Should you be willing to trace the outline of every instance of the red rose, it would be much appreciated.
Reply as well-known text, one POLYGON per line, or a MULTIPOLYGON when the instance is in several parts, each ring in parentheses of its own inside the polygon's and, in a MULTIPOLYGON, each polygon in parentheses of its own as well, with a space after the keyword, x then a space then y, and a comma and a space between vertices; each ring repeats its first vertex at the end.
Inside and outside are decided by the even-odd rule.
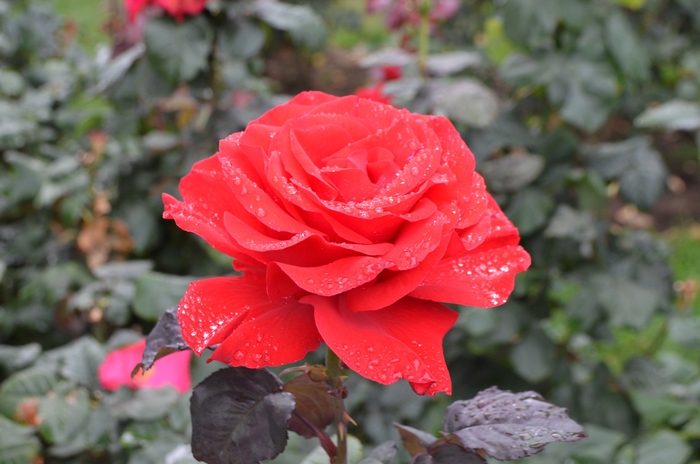
POLYGON ((196 15, 203 11, 208 0, 153 0, 153 3, 163 8, 169 15, 182 20, 185 15, 196 15))
POLYGON ((145 7, 151 3, 151 0, 124 0, 124 5, 127 15, 128 21, 132 23, 145 7))
POLYGON ((198 15, 205 7, 208 0, 123 0, 129 21, 133 22, 143 9, 149 5, 157 5, 164 9, 169 15, 181 20, 187 15, 198 15))
POLYGON ((385 95, 383 92, 383 83, 379 83, 371 87, 360 87, 355 91, 355 95, 361 98, 365 98, 379 103, 388 104, 392 104, 392 99, 390 95, 385 95))
POLYGON ((474 171, 474 157, 450 122, 443 117, 419 115, 354 96, 340 98, 318 92, 306 92, 273 109, 221 142, 219 153, 196 164, 180 183, 182 202, 164 193, 165 218, 174 219, 180 228, 197 233, 216 249, 235 258, 234 266, 243 276, 205 279, 191 284, 180 304, 178 315, 185 341, 199 354, 208 346, 219 345, 210 358, 238 366, 257 368, 293 363, 324 341, 352 370, 385 385, 405 378, 419 394, 452 391, 442 351, 442 338, 457 319, 457 313, 437 302, 486 307, 501 305, 513 289, 515 274, 528 268, 531 259, 519 245, 519 234, 486 191, 481 176, 474 171))

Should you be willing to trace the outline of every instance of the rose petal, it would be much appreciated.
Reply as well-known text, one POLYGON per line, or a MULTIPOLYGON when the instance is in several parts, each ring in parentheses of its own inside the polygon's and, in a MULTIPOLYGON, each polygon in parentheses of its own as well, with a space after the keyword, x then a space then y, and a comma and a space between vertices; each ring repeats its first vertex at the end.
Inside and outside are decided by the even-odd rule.
POLYGON ((324 103, 337 100, 338 97, 333 96, 328 94, 324 92, 316 91, 306 91, 300 93, 291 99, 287 104, 293 104, 309 106, 315 107, 324 103))
POLYGON ((345 292, 345 300, 348 308, 353 312, 374 311, 392 304, 415 290, 425 277, 442 258, 449 242, 449 236, 445 236, 438 247, 427 255, 423 261, 415 267, 409 270, 397 272, 386 280, 362 287, 345 292))
POLYGON ((242 167, 240 157, 236 156, 236 150, 232 149, 225 152, 220 152, 218 156, 221 166, 223 177, 227 184, 229 190, 233 192, 236 201, 229 204, 228 210, 247 224, 258 231, 263 232, 267 229, 292 233, 301 233, 310 229, 308 225, 301 223, 276 203, 270 195, 255 182, 250 179, 247 174, 250 171, 242 167), (256 221, 265 226, 264 228, 259 227, 256 221))
MULTIPOLYGON (((511 245, 517 245, 519 242, 519 231, 508 219, 498 206, 493 198, 489 194, 488 203, 488 212, 490 219, 490 229, 487 239, 479 247, 478 251, 483 251, 487 249, 493 249, 511 245)), ((459 236, 462 236, 461 231, 459 236)))
POLYGON ((366 173, 356 168, 346 169, 323 170, 323 176, 329 180, 335 187, 341 195, 341 200, 345 202, 352 201, 361 201, 373 198, 379 192, 379 188, 371 182, 366 173))
POLYGON ((443 260, 435 266, 416 289, 408 295, 418 298, 456 304, 488 308, 503 304, 514 288, 516 274, 526 270, 530 264, 530 256, 521 246, 506 246, 500 248, 488 249, 480 253, 478 248, 469 252, 443 260))
POLYGON ((427 255, 438 247, 443 237, 443 226, 447 221, 444 215, 440 212, 436 212, 430 217, 423 221, 405 223, 399 232, 394 242, 395 247, 390 252, 383 256, 384 259, 394 264, 390 267, 400 270, 407 270, 415 267, 424 260, 427 255))
POLYGON ((340 258, 326 265, 311 267, 303 267, 277 262, 271 263, 268 267, 268 272, 275 272, 275 266, 287 275, 301 288, 311 293, 326 296, 331 296, 351 290, 376 278, 385 267, 383 259, 367 256, 359 257, 340 258))
POLYGON ((460 229, 466 228, 476 223, 481 217, 488 207, 490 195, 486 192, 486 188, 484 180, 478 173, 474 172, 472 186, 468 197, 462 197, 459 208, 460 214, 460 219, 456 227, 460 229))
POLYGON ((405 118, 410 113, 406 110, 400 110, 390 105, 383 104, 351 95, 334 99, 320 105, 311 110, 308 114, 340 114, 350 116, 363 124, 373 133, 380 129, 388 128, 396 118, 402 117, 405 118))
POLYGON ((341 297, 331 298, 309 295, 300 300, 313 305, 317 327, 326 344, 353 370, 361 375, 382 384, 390 384, 401 378, 418 385, 419 390, 432 396, 438 392, 451 393, 451 381, 445 364, 442 346, 443 337, 456 321, 458 314, 440 304, 405 298, 388 307, 376 311, 355 313, 347 309, 341 297))
POLYGON ((388 243, 370 244, 356 244, 341 242, 334 243, 328 242, 326 238, 315 232, 307 231, 297 234, 287 239, 278 239, 272 238, 251 228, 233 215, 225 213, 225 227, 242 251, 257 260, 263 263, 278 261, 299 266, 316 266, 323 265, 338 259, 364 254, 369 255, 382 255, 393 249, 394 245, 388 243))
POLYGON ((419 150, 424 148, 425 141, 417 138, 411 126, 404 119, 396 119, 388 126, 362 139, 356 141, 348 145, 334 154, 332 158, 347 158, 349 155, 358 150, 369 150, 380 147, 384 148, 392 153, 394 162, 399 166, 403 166, 408 158, 415 155, 419 150))
POLYGON ((427 125, 432 129, 439 140, 442 149, 441 154, 442 163, 450 169, 456 176, 461 188, 463 188, 466 196, 469 196, 472 183, 472 177, 475 167, 475 158, 452 123, 446 118, 442 116, 432 116, 427 121, 427 125))
POLYGON ((459 231, 459 236, 466 252, 479 246, 488 238, 492 231, 491 228, 491 216, 487 211, 477 223, 463 230, 459 231))
POLYGON ((199 355, 208 347, 222 342, 247 316, 249 311, 253 308, 266 305, 270 303, 265 291, 265 282, 263 273, 249 273, 242 276, 230 277, 216 277, 196 281, 190 284, 178 307, 178 317, 184 341, 199 355))
POLYGON ((301 127, 293 127, 290 131, 290 135, 298 144, 298 148, 309 157, 316 167, 321 167, 325 165, 325 159, 355 140, 348 131, 339 125, 329 124, 327 120, 322 120, 317 122, 313 121, 313 116, 299 119, 298 123, 301 127))
POLYGON ((257 369, 268 366, 276 366, 295 362, 301 359, 309 352, 318 348, 321 340, 315 326, 313 306, 306 304, 302 304, 291 296, 251 308, 248 314, 247 320, 238 326, 233 331, 210 356, 210 360, 216 360, 235 366, 242 366, 253 369, 257 369))
POLYGON ((216 249, 230 256, 239 250, 230 236, 225 230, 223 223, 224 213, 231 210, 229 206, 237 200, 226 184, 221 173, 221 166, 216 155, 193 164, 191 171, 180 181, 180 190, 184 200, 182 203, 167 193, 162 196, 165 207, 163 215, 164 219, 173 219, 181 229, 195 233, 216 249))

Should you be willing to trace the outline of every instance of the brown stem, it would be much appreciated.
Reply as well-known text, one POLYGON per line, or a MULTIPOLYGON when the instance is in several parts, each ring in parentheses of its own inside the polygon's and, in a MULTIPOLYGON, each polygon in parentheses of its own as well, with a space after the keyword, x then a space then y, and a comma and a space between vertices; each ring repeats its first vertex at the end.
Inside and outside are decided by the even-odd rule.
POLYGON ((339 357, 328 347, 326 354, 326 365, 333 394, 333 400, 335 416, 335 421, 337 429, 337 454, 335 458, 332 462, 334 464, 347 464, 347 424, 345 414, 343 399, 343 381, 341 375, 341 363, 339 357))
POLYGON ((429 51, 430 37, 430 19, 429 19, 431 4, 430 0, 422 0, 419 8, 420 16, 420 22, 418 36, 418 64, 420 73, 424 78, 427 77, 427 69, 426 62, 429 51))
POLYGON ((326 452, 333 461, 337 455, 337 448, 328 435, 325 431, 317 427, 314 423, 310 421, 302 414, 295 410, 293 413, 298 419, 304 423, 313 430, 315 434, 319 440, 321 445, 326 452))

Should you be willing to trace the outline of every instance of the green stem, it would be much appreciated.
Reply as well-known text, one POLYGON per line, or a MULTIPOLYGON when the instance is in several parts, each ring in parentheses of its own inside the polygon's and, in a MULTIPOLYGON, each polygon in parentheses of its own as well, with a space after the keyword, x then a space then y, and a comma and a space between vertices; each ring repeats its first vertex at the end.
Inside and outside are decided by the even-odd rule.
POLYGON ((345 414, 342 393, 343 380, 341 374, 341 363, 339 357, 329 348, 327 348, 326 357, 326 368, 328 373, 332 391, 334 391, 333 400, 335 416, 335 421, 337 429, 337 454, 333 464, 347 464, 347 424, 345 418, 345 414))
POLYGON ((420 11, 420 18, 419 35, 418 64, 420 72, 423 77, 427 77, 427 73, 426 60, 429 52, 430 34, 430 23, 429 19, 430 9, 430 0, 423 0, 419 9, 420 11))

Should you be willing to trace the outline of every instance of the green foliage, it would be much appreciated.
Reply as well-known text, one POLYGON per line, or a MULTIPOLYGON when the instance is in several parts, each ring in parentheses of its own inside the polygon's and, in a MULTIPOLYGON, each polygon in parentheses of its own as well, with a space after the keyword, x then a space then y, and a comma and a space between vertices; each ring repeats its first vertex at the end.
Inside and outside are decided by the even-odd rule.
MULTIPOLYGON (((412 54, 402 61, 404 78, 385 84, 398 106, 450 116, 473 151, 491 192, 520 230, 534 265, 518 281, 513 299, 496 309, 460 308, 461 317, 444 342, 456 399, 467 398, 492 385, 515 391, 535 390, 585 424, 588 440, 554 446, 522 462, 533 464, 684 463, 700 461, 700 369, 696 363, 700 339, 700 300, 689 286, 674 305, 667 247, 652 235, 611 223, 611 206, 624 203, 650 210, 664 190, 668 173, 657 131, 680 131, 700 141, 700 11, 692 0, 653 1, 515 0, 496 2, 465 0, 457 17, 440 25, 422 75, 412 54)), ((148 20, 143 42, 124 42, 109 53, 85 53, 49 2, 0 0, 0 380, 0 463, 25 464, 40 456, 55 462, 191 463, 189 397, 168 389, 106 392, 99 385, 95 372, 107 351, 134 341, 150 329, 165 309, 174 306, 192 278, 233 273, 228 260, 162 218, 161 192, 175 193, 178 180, 195 162, 216 152, 218 139, 238 130, 280 100, 280 84, 261 74, 276 51, 297 47, 300 56, 321 53, 330 23, 330 42, 346 46, 393 41, 377 17, 353 27, 363 19, 355 5, 352 21, 333 16, 337 4, 314 9, 305 3, 212 1, 202 14, 179 21, 163 16, 148 20)), ((449 399, 417 397, 404 382, 384 388, 351 375, 347 405, 358 426, 350 429, 369 448, 397 437, 390 424, 399 422, 437 433, 449 399)), ((696 237, 673 236, 673 266, 678 278, 691 283, 699 278, 696 237)), ((300 463, 314 448, 295 439, 276 463, 300 463)), ((192 375, 199 381, 217 367, 196 361, 192 375)), ((365 462, 391 462, 378 451, 365 462)), ((77 38, 98 37, 94 24, 77 38)), ((365 62, 381 65, 380 52, 365 62)), ((304 462, 316 462, 320 448, 304 462)), ((397 462, 409 462, 402 450, 397 462)))

